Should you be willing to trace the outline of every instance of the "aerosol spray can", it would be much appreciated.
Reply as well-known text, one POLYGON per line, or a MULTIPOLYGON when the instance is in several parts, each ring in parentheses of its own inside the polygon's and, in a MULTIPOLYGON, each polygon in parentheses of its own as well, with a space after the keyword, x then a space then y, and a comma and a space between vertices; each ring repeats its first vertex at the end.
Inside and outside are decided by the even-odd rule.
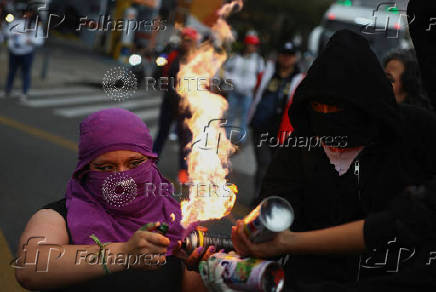
POLYGON ((276 233, 287 230, 293 222, 294 218, 294 212, 289 202, 282 198, 277 196, 272 196, 265 199, 248 215, 243 219, 245 224, 244 229, 246 234, 252 242, 257 243, 269 241, 273 239, 276 233))
POLYGON ((198 228, 192 232, 186 237, 182 243, 182 248, 191 254, 194 249, 199 247, 203 247, 205 251, 209 246, 214 245, 217 251, 223 249, 226 251, 231 251, 233 248, 231 237, 220 234, 213 233, 204 231, 208 229, 202 229, 198 228))
POLYGON ((208 261, 204 261, 200 262, 199 271, 204 282, 210 286, 219 286, 221 290, 227 290, 222 288, 223 284, 228 287, 240 291, 278 292, 283 290, 284 282, 284 272, 282 267, 276 262, 250 258, 241 258, 235 254, 218 253, 211 256, 208 261))

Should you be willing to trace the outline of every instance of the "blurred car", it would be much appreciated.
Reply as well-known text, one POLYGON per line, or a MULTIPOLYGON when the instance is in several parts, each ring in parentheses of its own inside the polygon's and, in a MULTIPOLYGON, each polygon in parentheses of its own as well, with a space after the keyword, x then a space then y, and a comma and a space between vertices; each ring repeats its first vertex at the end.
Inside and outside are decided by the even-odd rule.
POLYGON ((408 0, 385 1, 379 0, 363 0, 359 1, 355 0, 341 0, 330 6, 325 14, 320 25, 313 30, 309 38, 309 49, 310 53, 316 56, 323 50, 331 36, 338 30, 347 29, 354 31, 361 34, 367 38, 373 50, 379 59, 382 59, 387 52, 393 49, 399 48, 408 49, 412 47, 412 43, 408 31, 406 10, 408 0))

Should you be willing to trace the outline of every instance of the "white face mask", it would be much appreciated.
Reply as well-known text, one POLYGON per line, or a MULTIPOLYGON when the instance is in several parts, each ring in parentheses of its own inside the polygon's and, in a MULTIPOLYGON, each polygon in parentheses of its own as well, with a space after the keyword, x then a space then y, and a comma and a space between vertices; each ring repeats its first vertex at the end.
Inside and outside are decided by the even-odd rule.
POLYGON ((323 145, 324 151, 327 156, 329 159, 331 164, 335 166, 335 168, 339 175, 340 176, 344 175, 347 172, 351 165, 354 160, 364 148, 363 146, 349 151, 339 152, 332 151, 329 147, 323 145))

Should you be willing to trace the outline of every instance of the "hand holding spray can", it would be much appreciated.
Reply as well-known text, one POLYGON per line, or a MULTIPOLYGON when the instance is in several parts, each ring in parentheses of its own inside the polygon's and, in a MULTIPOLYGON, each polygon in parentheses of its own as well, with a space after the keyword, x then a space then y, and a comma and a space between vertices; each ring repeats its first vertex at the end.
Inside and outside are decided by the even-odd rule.
POLYGON ((294 212, 289 202, 282 198, 277 196, 272 196, 266 198, 248 215, 243 219, 244 223, 244 229, 245 233, 252 242, 257 243, 269 241, 273 239, 276 234, 289 229, 293 222, 294 218, 294 212))

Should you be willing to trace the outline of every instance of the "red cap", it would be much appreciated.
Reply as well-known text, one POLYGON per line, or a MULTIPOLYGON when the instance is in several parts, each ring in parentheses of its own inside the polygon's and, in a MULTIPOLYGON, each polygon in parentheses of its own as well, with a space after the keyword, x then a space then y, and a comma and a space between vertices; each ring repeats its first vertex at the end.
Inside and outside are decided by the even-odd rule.
POLYGON ((182 31, 181 33, 183 37, 187 37, 193 39, 193 40, 197 40, 199 36, 197 30, 193 29, 195 28, 185 27, 182 31))
POLYGON ((244 40, 245 45, 246 44, 249 44, 258 45, 260 42, 259 38, 257 36, 253 35, 247 35, 244 40))

